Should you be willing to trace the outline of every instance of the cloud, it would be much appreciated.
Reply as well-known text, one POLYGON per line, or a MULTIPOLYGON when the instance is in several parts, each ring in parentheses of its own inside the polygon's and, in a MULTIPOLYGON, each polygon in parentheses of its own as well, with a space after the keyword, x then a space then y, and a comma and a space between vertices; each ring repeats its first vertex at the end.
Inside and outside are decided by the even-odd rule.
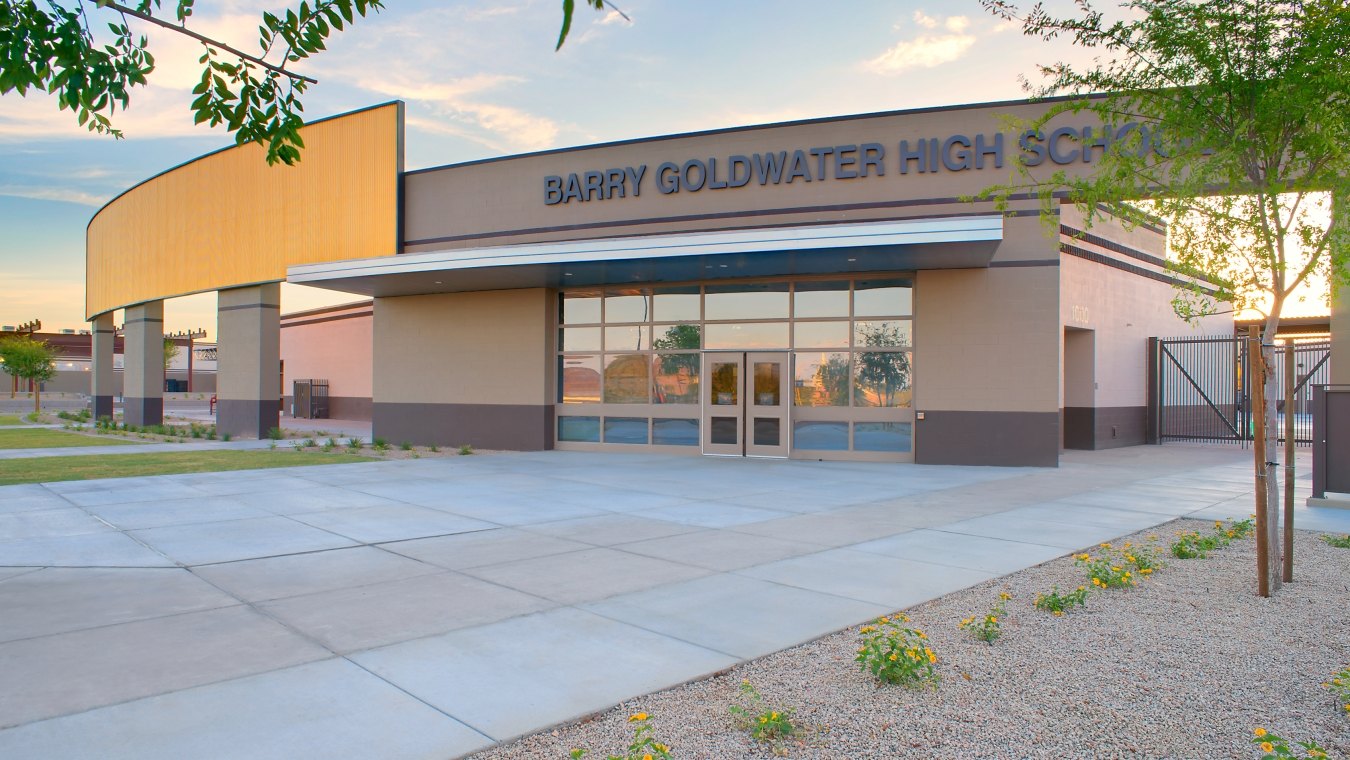
POLYGON ((42 200, 67 202, 96 207, 102 206, 111 196, 99 195, 71 188, 51 187, 41 187, 17 185, 0 185, 0 195, 42 200))
POLYGON ((913 23, 926 30, 937 30, 940 25, 946 33, 925 32, 912 39, 903 39, 881 54, 862 63, 864 70, 883 75, 893 75, 912 69, 931 68, 959 60, 971 49, 976 40, 975 36, 967 33, 971 23, 970 18, 963 16, 953 16, 940 20, 916 10, 913 23))

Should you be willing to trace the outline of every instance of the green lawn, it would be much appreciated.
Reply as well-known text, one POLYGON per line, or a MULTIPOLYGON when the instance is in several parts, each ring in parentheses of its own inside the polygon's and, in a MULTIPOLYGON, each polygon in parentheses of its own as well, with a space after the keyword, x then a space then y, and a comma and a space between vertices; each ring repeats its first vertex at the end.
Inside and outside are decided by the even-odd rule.
POLYGON ((155 454, 119 454, 64 457, 43 457, 0 461, 0 485, 203 472, 212 472, 376 461, 368 457, 353 454, 272 450, 220 451, 159 453, 155 454))
POLYGON ((26 424, 26 421, 17 415, 0 415, 0 426, 8 426, 26 424))
POLYGON ((54 448, 109 445, 123 445, 134 444, 138 442, 116 438, 84 435, 57 429, 38 429, 0 430, 0 449, 54 448))

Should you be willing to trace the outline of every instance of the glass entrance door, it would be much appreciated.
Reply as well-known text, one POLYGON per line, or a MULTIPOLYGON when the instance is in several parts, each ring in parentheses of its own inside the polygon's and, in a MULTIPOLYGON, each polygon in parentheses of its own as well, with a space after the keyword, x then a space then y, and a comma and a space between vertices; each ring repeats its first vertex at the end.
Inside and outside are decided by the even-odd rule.
POLYGON ((710 352, 705 355, 705 377, 703 399, 703 453, 711 455, 737 456, 787 457, 789 453, 790 372, 788 354, 784 352, 710 352))

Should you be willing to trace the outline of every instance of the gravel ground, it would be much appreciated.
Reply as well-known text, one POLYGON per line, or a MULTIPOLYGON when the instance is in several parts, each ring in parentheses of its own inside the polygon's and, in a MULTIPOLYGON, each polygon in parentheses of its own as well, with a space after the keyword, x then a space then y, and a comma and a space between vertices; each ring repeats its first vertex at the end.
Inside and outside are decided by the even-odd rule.
MULTIPOLYGON (((672 746, 672 757, 720 760, 774 756, 735 728, 728 713, 742 679, 749 679, 773 706, 793 708, 810 730, 804 741, 785 747, 795 758, 1255 758, 1262 754, 1250 742, 1253 727, 1261 726, 1290 740, 1315 739, 1334 757, 1350 757, 1350 717, 1321 685, 1333 673, 1350 665, 1350 551, 1327 546, 1316 533, 1297 533, 1295 581, 1269 600, 1254 595, 1255 540, 1242 540, 1203 559, 1181 560, 1165 557, 1166 565, 1138 589, 1093 592, 1086 607, 1057 618, 1031 607, 1035 596, 1055 585, 1068 591, 1084 583, 1084 570, 1065 557, 906 610, 940 656, 941 686, 935 692, 876 686, 852 661, 859 637, 851 629, 739 666, 724 674, 628 702, 592 719, 535 735, 473 756, 479 760, 566 758, 571 747, 589 747, 593 758, 621 752, 632 734, 626 716, 638 710, 650 712, 658 740, 672 746), (1002 590, 1011 593, 1002 637, 992 647, 957 630, 959 620, 988 611, 1002 590)), ((1155 534, 1163 552, 1177 530, 1208 530, 1212 524, 1180 520, 1124 539, 1142 543, 1155 534)))

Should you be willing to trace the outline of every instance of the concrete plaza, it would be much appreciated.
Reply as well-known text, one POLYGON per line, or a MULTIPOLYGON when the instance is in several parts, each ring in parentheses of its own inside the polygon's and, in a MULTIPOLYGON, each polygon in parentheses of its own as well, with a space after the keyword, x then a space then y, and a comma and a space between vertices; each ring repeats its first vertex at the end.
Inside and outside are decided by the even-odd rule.
MULTIPOLYGON (((1247 516, 1252 506, 1249 450, 1177 445, 1066 453, 1058 470, 772 461, 549 452, 0 487, 0 758, 451 758, 754 658, 886 613, 1184 515, 1209 519, 1247 516)), ((1350 510, 1299 508, 1302 528, 1350 532, 1350 510)))

